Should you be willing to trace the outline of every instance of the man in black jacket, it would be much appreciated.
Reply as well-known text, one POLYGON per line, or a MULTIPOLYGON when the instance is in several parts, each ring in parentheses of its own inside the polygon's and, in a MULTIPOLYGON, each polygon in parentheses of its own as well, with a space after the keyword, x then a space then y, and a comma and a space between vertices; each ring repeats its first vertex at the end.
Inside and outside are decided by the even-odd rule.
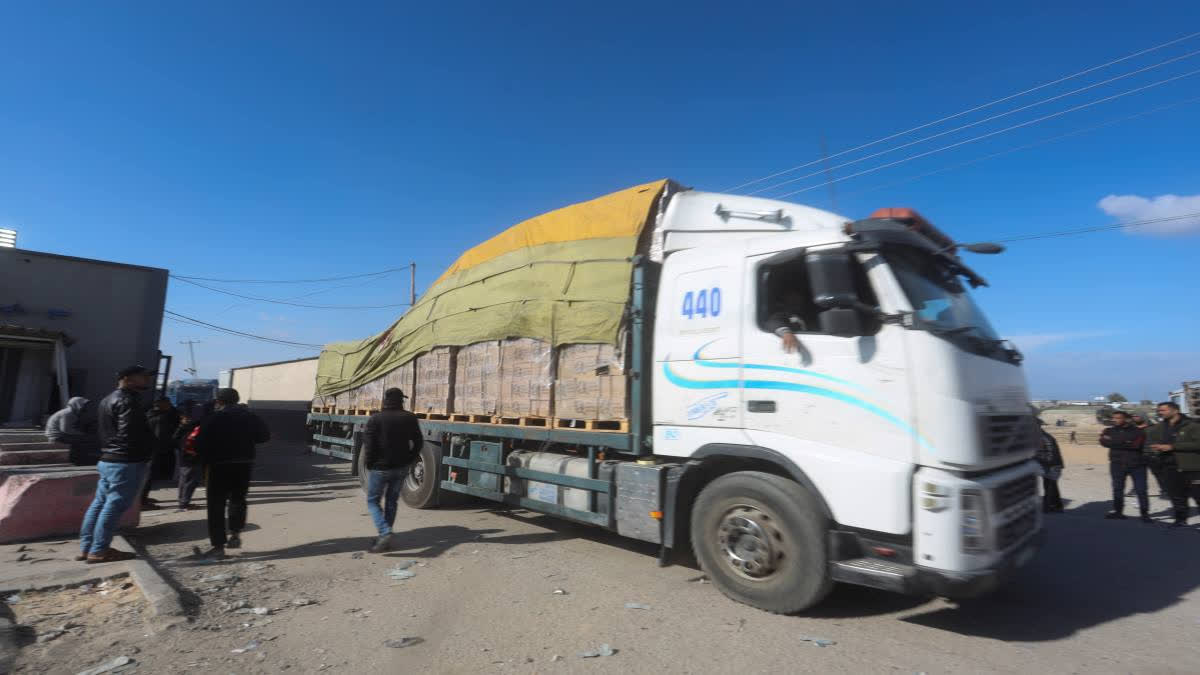
POLYGON ((1142 453, 1146 433, 1130 423, 1126 412, 1118 410, 1113 413, 1112 418, 1113 424, 1102 432, 1099 443, 1103 446, 1109 448, 1110 470, 1112 481, 1113 511, 1104 516, 1109 519, 1124 519, 1124 488, 1127 477, 1132 477, 1142 521, 1148 523, 1153 522, 1149 515, 1149 506, 1147 484, 1147 462, 1142 453))
POLYGON ((159 397, 152 408, 147 414, 147 420, 155 441, 155 447, 150 466, 150 475, 146 482, 142 495, 143 508, 158 508, 154 500, 148 496, 154 480, 171 479, 174 474, 175 463, 174 448, 174 435, 180 424, 180 415, 167 397, 159 397))
POLYGON ((385 393, 381 411, 373 414, 365 426, 362 449, 365 467, 368 471, 367 506, 378 532, 378 539, 370 550, 377 553, 388 550, 402 486, 412 462, 418 457, 424 443, 416 416, 403 409, 405 394, 399 388, 390 388, 385 393))
POLYGON ((96 467, 99 474, 95 497, 85 514, 80 531, 81 554, 75 558, 90 564, 125 560, 136 557, 132 552, 117 551, 109 546, 120 518, 137 497, 147 476, 148 464, 155 445, 139 395, 153 386, 154 372, 142 366, 130 366, 118 372, 118 388, 102 400, 98 407, 98 420, 101 443, 101 455, 96 467))
POLYGON ((246 524, 247 512, 246 500, 255 456, 255 445, 270 440, 270 432, 264 422, 244 406, 238 405, 241 396, 234 388, 223 388, 216 393, 213 414, 206 416, 201 422, 194 443, 199 461, 208 467, 207 500, 208 531, 212 547, 205 556, 219 559, 225 557, 225 548, 241 548, 240 532, 246 524), (228 532, 227 536, 226 504, 228 504, 228 532))
POLYGON ((1063 471, 1064 463, 1058 443, 1054 437, 1040 427, 1045 423, 1039 418, 1035 417, 1040 439, 1040 446, 1036 455, 1036 459, 1042 467, 1043 485, 1043 513, 1059 513, 1064 511, 1064 505, 1058 485, 1058 481, 1063 471))

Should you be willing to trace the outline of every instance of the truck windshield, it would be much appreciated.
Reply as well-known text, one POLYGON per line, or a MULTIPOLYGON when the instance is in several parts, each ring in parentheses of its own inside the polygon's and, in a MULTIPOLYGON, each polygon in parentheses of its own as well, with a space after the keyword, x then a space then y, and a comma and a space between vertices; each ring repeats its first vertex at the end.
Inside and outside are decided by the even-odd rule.
POLYGON ((1002 341, 961 282, 955 269, 949 264, 924 251, 905 246, 889 247, 885 252, 885 256, 913 308, 915 326, 959 343, 970 351, 991 356, 1001 345, 1002 341))

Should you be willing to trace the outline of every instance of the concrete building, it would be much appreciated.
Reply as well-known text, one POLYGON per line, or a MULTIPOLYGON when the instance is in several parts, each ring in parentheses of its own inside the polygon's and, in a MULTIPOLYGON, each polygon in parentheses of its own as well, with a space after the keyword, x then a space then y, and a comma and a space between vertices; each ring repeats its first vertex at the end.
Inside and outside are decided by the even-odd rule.
POLYGON ((114 388, 116 371, 135 362, 156 369, 158 365, 158 350, 169 272, 161 269, 0 247, 0 425, 27 426, 40 423, 42 418, 63 406, 69 396, 83 396, 96 401, 114 388))
POLYGON ((287 361, 253 365, 230 369, 229 374, 230 385, 238 391, 242 401, 269 425, 274 440, 307 442, 306 416, 310 409, 314 395, 318 359, 314 357, 287 361))

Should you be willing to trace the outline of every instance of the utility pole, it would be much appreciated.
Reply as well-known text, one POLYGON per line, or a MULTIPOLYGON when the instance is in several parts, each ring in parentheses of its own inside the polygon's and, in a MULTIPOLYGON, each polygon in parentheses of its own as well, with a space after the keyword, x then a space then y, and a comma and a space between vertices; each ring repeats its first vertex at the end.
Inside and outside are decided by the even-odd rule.
POLYGON ((415 262, 410 262, 410 308, 415 305, 415 300, 416 296, 415 289, 415 282, 416 266, 415 262))
POLYGON ((200 340, 186 340, 184 341, 180 341, 180 344, 186 344, 189 348, 191 367, 183 370, 190 373, 194 379, 197 374, 196 364, 194 350, 194 345, 203 342, 200 340))

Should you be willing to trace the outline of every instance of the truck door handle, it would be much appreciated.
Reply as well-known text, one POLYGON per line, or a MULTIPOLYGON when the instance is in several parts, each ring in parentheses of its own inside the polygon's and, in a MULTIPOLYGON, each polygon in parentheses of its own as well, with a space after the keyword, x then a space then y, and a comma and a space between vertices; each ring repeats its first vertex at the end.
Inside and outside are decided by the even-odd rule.
POLYGON ((776 402, 772 400, 751 400, 747 402, 748 412, 755 413, 772 413, 776 412, 776 402))

